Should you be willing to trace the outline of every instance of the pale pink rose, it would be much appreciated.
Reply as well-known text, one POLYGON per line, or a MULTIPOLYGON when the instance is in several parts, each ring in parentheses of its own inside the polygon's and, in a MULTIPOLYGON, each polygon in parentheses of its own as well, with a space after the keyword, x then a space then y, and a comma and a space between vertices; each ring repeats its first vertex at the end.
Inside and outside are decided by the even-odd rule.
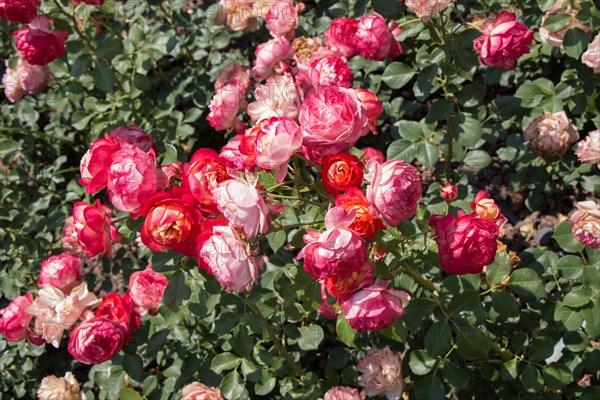
POLYGON ((228 168, 238 171, 242 171, 244 168, 244 161, 246 158, 246 156, 240 152, 240 144, 244 135, 242 134, 238 134, 231 139, 227 144, 223 146, 219 155, 219 156, 225 160, 228 168))
POLYGON ((67 252, 71 254, 80 255, 80 256, 84 255, 84 251, 79 244, 76 237, 74 236, 73 219, 72 214, 66 218, 61 234, 61 241, 63 249, 67 252))
POLYGON ((86 396, 80 390, 79 384, 72 372, 67 372, 63 378, 61 378, 51 375, 44 377, 37 391, 38 400, 85 400, 86 396))
POLYGON ((69 293, 72 288, 78 284, 78 280, 81 276, 81 266, 82 262, 80 257, 66 253, 63 253, 49 258, 41 262, 40 277, 38 281, 38 285, 41 286, 45 284, 49 284, 61 290, 66 293, 69 293))
POLYGON ((221 130, 241 132, 245 129, 245 125, 238 116, 238 113, 245 108, 246 104, 245 99, 245 89, 239 84, 235 82, 226 85, 216 91, 214 96, 209 103, 209 107, 210 111, 207 117, 207 120, 211 126, 217 130, 221 130))
POLYGON ((27 93, 21 85, 20 77, 17 70, 13 70, 8 67, 8 60, 5 61, 6 67, 5 73, 2 78, 2 83, 4 87, 4 93, 7 98, 14 103, 20 101, 27 93))
POLYGON ((293 35, 295 29, 299 21, 299 17, 298 14, 304 10, 304 4, 300 2, 296 6, 292 0, 285 0, 272 3, 265 17, 267 29, 270 31, 271 35, 275 37, 282 36, 288 36, 293 35))
POLYGON ((453 0, 406 0, 405 4, 407 8, 414 12, 422 21, 427 22, 432 15, 438 13, 443 12, 453 0))
POLYGON ((600 130, 594 130, 596 131, 591 131, 585 139, 579 142, 577 153, 579 161, 587 163, 596 164, 600 169, 600 130))
POLYGON ((393 227, 397 227, 399 223, 411 217, 416 211, 418 202, 422 194, 421 181, 416 169, 410 165, 398 160, 389 160, 382 164, 372 162, 368 164, 369 174, 365 177, 370 183, 367 189, 367 198, 374 206, 388 224, 393 227))
POLYGON ((209 272, 218 278, 219 282, 229 290, 239 292, 247 290, 251 290, 253 284, 257 282, 258 272, 258 265, 250 253, 249 245, 241 240, 237 231, 230 227, 226 226, 215 226, 212 230, 212 235, 202 246, 199 253, 199 258, 208 266, 209 272))
POLYGON ((168 284, 168 279, 163 275, 157 272, 153 271, 149 264, 144 271, 135 271, 130 277, 129 282, 129 291, 131 299, 136 306, 139 314, 143 315, 147 312, 152 315, 157 314, 157 309, 163 297, 165 289, 168 284))
POLYGON ((528 127, 524 132, 524 139, 532 141, 532 151, 539 156, 547 158, 562 156, 566 153, 572 143, 576 142, 579 138, 579 134, 577 129, 572 123, 564 111, 554 113, 547 112, 541 116, 532 121, 528 127))
POLYGON ((401 400, 404 387, 404 380, 402 374, 402 354, 392 351, 388 346, 378 349, 372 349, 358 362, 357 369, 361 374, 358 379, 359 384, 365 389, 368 396, 373 397, 385 395, 388 400, 401 400))
POLYGON ((136 125, 131 125, 127 126, 122 126, 117 128, 110 133, 110 136, 118 141, 122 149, 126 149, 136 147, 145 152, 147 152, 154 147, 154 140, 149 134, 141 129, 136 125))
POLYGON ((327 212, 325 219, 325 232, 319 233, 308 229, 304 239, 306 245, 298 254, 297 259, 304 258, 304 270, 316 279, 322 279, 332 276, 346 276, 361 268, 367 258, 367 252, 364 240, 356 233, 349 229, 355 219, 356 213, 355 209, 345 210, 340 207, 334 207, 327 212))
POLYGON ((265 79, 272 75, 275 72, 282 73, 289 69, 286 63, 292 59, 294 55, 289 40, 283 37, 277 37, 259 45, 257 47, 255 51, 255 58, 252 71, 256 79, 265 79))
POLYGON ((572 229, 572 233, 576 240, 591 248, 600 249, 600 207, 597 202, 590 200, 576 203, 576 209, 570 216, 570 220, 573 226, 572 229))
POLYGON ((278 181, 282 181, 287 171, 287 163, 294 153, 300 149, 302 142, 302 136, 299 126, 292 119, 285 117, 280 118, 270 118, 267 124, 258 132, 254 146, 255 160, 256 165, 263 169, 270 171, 279 168, 281 173, 278 176, 278 181))
POLYGON ((183 388, 183 395, 182 400, 225 400, 222 396, 219 388, 210 387, 199 382, 193 382, 183 388))
POLYGON ((385 162, 385 157, 382 152, 374 148, 370 147, 366 147, 360 150, 364 153, 364 164, 366 165, 373 161, 381 164, 385 162))
POLYGON ((243 180, 232 179, 221 182, 212 192, 218 208, 234 228, 241 228, 247 237, 255 237, 259 234, 264 234, 268 231, 270 224, 269 208, 254 186, 243 180))
POLYGON ((353 74, 347 63, 343 59, 336 57, 326 57, 316 60, 312 63, 309 72, 309 78, 313 87, 317 88, 321 86, 328 86, 330 85, 348 88, 352 87, 353 83, 353 74))
POLYGON ((541 25, 539 32, 541 41, 543 43, 549 44, 558 48, 563 48, 563 41, 565 36, 568 31, 574 28, 579 28, 588 34, 592 33, 589 27, 585 26, 578 21, 577 16, 579 10, 573 9, 569 6, 565 7, 561 7, 563 0, 558 0, 556 4, 547 11, 542 18, 541 25), (570 21, 565 27, 557 31, 553 32, 543 27, 546 20, 547 20, 551 15, 564 14, 570 15, 570 21))
POLYGON ((588 67, 592 68, 595 74, 600 74, 600 34, 598 34, 588 46, 587 50, 582 54, 582 62, 588 66, 588 67))
POLYGON ((365 400, 366 398, 365 393, 360 393, 358 389, 342 386, 333 387, 325 393, 323 400, 365 400))
POLYGON ((358 50, 356 36, 355 37, 357 31, 359 22, 351 18, 335 18, 332 22, 328 29, 324 32, 325 42, 326 46, 331 49, 336 50, 343 56, 349 59, 358 54, 358 50))
POLYGON ((384 61, 387 57, 394 58, 403 53, 400 43, 394 38, 402 32, 397 26, 393 20, 388 25, 380 14, 374 12, 372 16, 363 16, 359 22, 355 36, 358 50, 360 55, 367 59, 379 61, 384 61))
POLYGON ((28 93, 32 95, 42 92, 45 88, 47 83, 53 79, 52 73, 47 65, 40 66, 38 65, 32 65, 23 59, 19 59, 15 70, 11 70, 8 66, 8 62, 5 61, 6 67, 6 71, 3 77, 3 84, 5 87, 5 94, 11 102, 15 102, 21 99, 24 95, 28 93))
POLYGON ((26 310, 32 303, 33 298, 31 293, 28 293, 24 296, 19 296, 10 302, 8 306, 0 311, 0 333, 5 335, 7 341, 11 342, 15 342, 23 340, 28 337, 28 327, 32 317, 26 310))
POLYGON ((114 207, 122 211, 130 212, 133 219, 138 217, 143 202, 153 194, 164 189, 164 185, 159 186, 159 183, 167 184, 161 179, 159 179, 155 155, 152 149, 147 153, 136 147, 132 147, 118 151, 113 157, 112 163, 108 172, 108 196, 114 207))
POLYGON ((232 63, 223 68, 220 72, 215 82, 214 87, 215 91, 217 91, 228 85, 233 83, 241 87, 241 93, 247 93, 250 86, 250 78, 249 69, 240 65, 239 63, 232 63))
POLYGON ((114 154, 121 149, 120 144, 116 138, 105 135, 105 137, 92 142, 90 148, 83 156, 80 163, 80 171, 81 177, 78 182, 85 187, 88 194, 93 194, 106 187, 108 182, 108 171, 112 163, 114 154))
POLYGON ((253 121, 259 121, 265 118, 276 117, 288 117, 296 120, 301 105, 301 101, 298 95, 294 80, 290 74, 286 73, 282 75, 275 75, 268 77, 264 85, 258 84, 255 89, 254 95, 255 101, 249 104, 246 111, 253 121))

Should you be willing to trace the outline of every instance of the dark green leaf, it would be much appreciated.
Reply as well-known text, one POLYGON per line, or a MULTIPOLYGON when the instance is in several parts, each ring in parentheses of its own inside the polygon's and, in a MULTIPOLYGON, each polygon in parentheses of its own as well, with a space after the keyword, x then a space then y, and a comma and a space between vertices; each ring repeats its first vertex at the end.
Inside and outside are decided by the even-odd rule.
POLYGON ((434 374, 430 374, 418 382, 415 387, 415 398, 418 400, 432 400, 445 399, 445 392, 444 387, 441 381, 434 374))
POLYGON ((411 80, 415 73, 415 71, 409 66, 405 64, 398 62, 393 62, 387 66, 383 73, 381 78, 383 82, 387 84, 390 88, 394 89, 398 89, 404 86, 411 80))
POLYGON ((164 294, 163 303, 169 308, 174 311, 177 311, 179 307, 185 300, 189 299, 191 292, 190 288, 187 286, 186 281, 185 273, 181 270, 177 270, 171 278, 165 290, 164 294))

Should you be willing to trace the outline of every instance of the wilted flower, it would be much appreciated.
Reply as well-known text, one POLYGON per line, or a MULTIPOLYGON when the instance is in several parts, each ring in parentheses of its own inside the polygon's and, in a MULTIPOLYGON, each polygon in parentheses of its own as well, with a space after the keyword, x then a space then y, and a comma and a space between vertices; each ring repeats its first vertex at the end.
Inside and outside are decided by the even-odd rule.
POLYGON ((589 133, 587 137, 583 140, 579 142, 578 147, 577 153, 579 161, 587 163, 596 164, 600 169, 600 130, 596 130, 589 133))
POLYGON ((80 392, 80 387, 78 382, 72 372, 67 372, 63 378, 60 378, 53 375, 46 376, 42 381, 37 391, 38 400, 85 400, 86 396, 80 392))
POLYGON ((263 3, 267 2, 264 0, 220 0, 221 9, 214 19, 216 24, 224 25, 229 31, 242 31, 246 32, 254 30, 258 27, 258 22, 264 15, 268 9, 263 3))
POLYGON ((357 366, 357 370, 362 374, 358 379, 359 384, 365 389, 368 396, 373 396, 385 395, 388 400, 401 400, 404 387, 404 380, 402 374, 402 357, 400 353, 394 352, 387 346, 380 349, 371 349, 366 356, 361 359, 357 366))
POLYGON ((363 400, 367 397, 364 393, 360 393, 358 389, 342 386, 333 387, 325 393, 323 400, 363 400))
POLYGON ((600 249, 600 207, 597 202, 590 200, 576 203, 576 209, 570 216, 570 220, 573 226, 572 229, 572 233, 576 240, 591 248, 600 249))
POLYGON ((246 93, 250 86, 251 81, 248 67, 244 67, 237 63, 232 63, 223 68, 220 72, 215 82, 214 87, 215 91, 219 90, 224 87, 230 84, 234 83, 242 89, 240 93, 246 93))
POLYGON ((406 0, 405 5, 419 17, 422 21, 427 22, 432 15, 444 11, 453 0, 406 0))
POLYGON ((579 134, 577 129, 572 123, 564 111, 554 113, 547 112, 533 121, 524 132, 524 139, 532 141, 532 151, 538 155, 547 158, 558 157, 563 155, 567 152, 569 145, 575 142, 579 139, 579 134))
POLYGON ((183 388, 183 395, 182 400, 224 400, 222 396, 219 388, 210 387, 199 382, 193 382, 183 388))
POLYGON ((19 59, 15 70, 10 69, 6 61, 6 72, 2 79, 3 84, 6 97, 12 102, 18 101, 27 93, 32 95, 42 92, 45 88, 47 83, 53 79, 53 75, 47 65, 32 65, 23 59, 19 59))
POLYGON ((592 68, 595 74, 600 74, 600 34, 598 34, 588 46, 587 50, 583 53, 581 59, 583 63, 592 68))

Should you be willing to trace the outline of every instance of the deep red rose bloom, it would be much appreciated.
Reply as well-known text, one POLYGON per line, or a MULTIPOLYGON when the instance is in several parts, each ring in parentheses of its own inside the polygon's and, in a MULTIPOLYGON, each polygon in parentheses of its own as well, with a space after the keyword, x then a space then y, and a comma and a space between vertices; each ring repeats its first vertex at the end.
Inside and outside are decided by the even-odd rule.
POLYGON ((320 175, 323 183, 328 193, 337 193, 337 191, 344 191, 352 187, 360 188, 363 181, 364 175, 363 170, 364 166, 360 160, 356 156, 345 153, 339 153, 334 155, 326 155, 321 160, 322 167, 320 175))

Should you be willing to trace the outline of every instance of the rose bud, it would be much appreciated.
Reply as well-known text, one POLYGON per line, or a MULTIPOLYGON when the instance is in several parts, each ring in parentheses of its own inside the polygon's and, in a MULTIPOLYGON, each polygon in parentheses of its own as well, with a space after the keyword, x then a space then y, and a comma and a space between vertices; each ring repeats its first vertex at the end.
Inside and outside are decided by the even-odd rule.
POLYGON ((325 57, 313 61, 310 67, 308 74, 310 80, 313 87, 318 88, 321 86, 335 86, 347 88, 351 88, 353 84, 353 76, 352 71, 344 60, 338 57, 325 57))
POLYGON ((496 17, 495 21, 484 21, 484 28, 480 31, 483 35, 477 38, 473 42, 473 47, 479 54, 479 58, 483 65, 494 66, 510 70, 514 68, 515 60, 525 54, 529 53, 529 45, 534 41, 534 33, 521 23, 516 21, 516 15, 512 13, 502 10, 496 17))
POLYGON ((401 400, 404 387, 404 380, 402 374, 402 357, 400 353, 394 352, 387 346, 383 348, 369 350, 368 354, 361 359, 357 365, 357 371, 361 373, 358 379, 359 385, 365 389, 367 396, 374 397, 385 395, 387 399, 392 399, 401 400))
POLYGON ((600 34, 598 34, 588 46, 587 50, 583 53, 581 59, 584 64, 593 69, 594 74, 600 74, 600 34))
POLYGON ((115 139, 105 134, 105 137, 92 142, 90 148, 83 156, 80 163, 80 169, 81 177, 78 182, 86 188, 86 193, 93 194, 106 187, 108 183, 108 172, 112 163, 114 154, 121 149, 120 143, 115 139))
POLYGON ((335 386, 328 390, 325 394, 323 400, 365 400, 366 398, 365 393, 359 393, 358 389, 342 386, 335 386))
POLYGON ((114 355, 119 352, 125 343, 125 339, 127 332, 121 323, 117 322, 105 317, 95 317, 84 321, 71 332, 69 340, 68 351, 76 360, 84 364, 99 364, 110 359, 114 355))
POLYGON ((410 297, 407 293, 399 290, 388 289, 389 281, 379 281, 371 286, 361 288, 355 292, 347 299, 340 302, 341 310, 352 328, 359 332, 384 329, 393 324, 397 317, 402 316, 404 312, 402 300, 409 301, 410 297))
POLYGON ((146 132, 141 129, 136 125, 130 125, 128 126, 122 126, 115 129, 110 133, 109 137, 116 139, 119 143, 122 149, 128 149, 136 147, 145 152, 147 152, 155 146, 153 138, 146 132))
POLYGON ((82 256, 85 254, 78 242, 76 237, 74 236, 73 217, 72 215, 66 218, 61 234, 61 241, 63 249, 70 254, 82 256))
POLYGON ((592 164, 597 164, 598 168, 600 168, 600 130, 596 130, 589 133, 587 137, 578 144, 577 154, 579 161, 592 164))
POLYGON ((572 143, 576 142, 579 138, 579 134, 577 129, 572 123, 564 111, 553 113, 547 112, 533 121, 524 132, 524 139, 532 141, 532 151, 541 157, 548 158, 563 156, 567 151, 572 143))
POLYGON ((106 318, 121 325, 125 331, 125 342, 127 342, 131 339, 133 331, 138 328, 140 324, 139 315, 134 310, 131 298, 129 293, 122 296, 115 293, 110 293, 104 297, 94 313, 94 318, 106 318))
POLYGON ((378 213, 374 206, 368 201, 360 189, 353 187, 347 189, 345 194, 338 195, 335 200, 336 206, 348 210, 352 209, 356 211, 356 216, 354 222, 348 227, 366 239, 370 239, 374 237, 378 230, 386 230, 385 226, 379 217, 378 213))
POLYGON ((110 257, 112 253, 111 250, 113 242, 117 243, 121 241, 122 237, 118 232, 114 224, 110 218, 115 216, 108 207, 102 205, 99 200, 96 200, 96 206, 85 202, 76 202, 72 210, 73 220, 73 237, 77 239, 79 245, 89 258, 106 253, 110 257))
POLYGON ((0 18, 13 22, 27 24, 33 21, 37 14, 37 9, 40 4, 39 0, 0 0, 0 18))
POLYGON ((226 160, 220 157, 213 149, 203 148, 195 152, 189 163, 184 164, 183 169, 183 186, 192 196, 203 213, 216 215, 218 211, 216 204, 212 196, 212 191, 222 182, 232 178, 227 172, 226 160))
POLYGON ((548 10, 546 12, 542 18, 539 31, 540 37, 542 43, 549 44, 554 47, 561 48, 563 47, 563 41, 566 34, 569 30, 576 28, 583 30, 586 34, 590 34, 591 30, 589 27, 585 26, 578 21, 577 16, 579 10, 575 9, 571 9, 571 7, 560 7, 561 1, 560 1, 548 10), (549 31, 544 25, 547 19, 552 16, 559 14, 571 15, 567 25, 557 31, 549 31))
POLYGON ((201 231, 202 217, 200 212, 195 206, 195 200, 182 187, 176 186, 165 192, 154 193, 142 206, 141 213, 146 219, 141 229, 141 238, 143 243, 152 250, 159 252, 165 249, 171 249, 185 255, 196 257, 197 253, 196 238, 201 231))
POLYGON ((31 293, 28 293, 24 296, 18 296, 10 302, 8 306, 0 311, 0 333, 3 334, 8 342, 16 342, 24 340, 28 337, 28 327, 32 317, 32 316, 24 310, 31 305, 33 298, 31 293))
POLYGON ((40 277, 37 284, 41 286, 45 284, 49 284, 58 289, 68 294, 72 288, 78 284, 78 280, 81 276, 80 274, 82 261, 80 257, 66 253, 62 253, 55 256, 53 256, 41 262, 41 266, 40 277))
MULTIPOLYGON (((369 118, 369 129, 375 134, 377 134, 376 128, 379 123, 377 119, 383 112, 383 105, 379 101, 376 95, 372 92, 368 90, 358 88, 360 89, 355 89, 357 96, 361 103, 361 105, 366 112, 369 118)), ((385 161, 384 158, 381 162, 385 161)))
POLYGON ((253 121, 260 121, 272 117, 287 117, 292 119, 296 119, 302 103, 299 97, 297 89, 292 76, 288 72, 281 75, 275 75, 268 77, 264 85, 257 84, 254 93, 255 101, 249 104, 246 111, 253 121))
POLYGON ((459 211, 458 218, 452 215, 445 216, 431 215, 429 222, 430 226, 435 229, 436 237, 436 242, 438 246, 441 267, 447 272, 460 275, 478 273, 482 271, 484 266, 491 264, 494 260, 496 254, 499 231, 498 225, 492 221, 486 219, 478 218, 476 213, 466 214, 459 211))
POLYGON ((292 0, 286 0, 279 2, 273 2, 265 17, 267 28, 273 37, 292 35, 293 38, 293 33, 298 23, 299 19, 298 14, 304 10, 304 5, 302 2, 295 5, 292 0))
POLYGON ((212 228, 212 235, 205 241, 200 249, 199 257, 212 275, 216 276, 220 283, 227 288, 228 291, 243 292, 241 291, 251 290, 253 284, 257 282, 258 272, 258 265, 250 253, 249 245, 241 240, 237 231, 227 226, 216 226, 212 228))
POLYGON ((361 150, 364 156, 364 164, 369 164, 371 161, 382 164, 385 162, 385 157, 382 152, 374 148, 370 147, 366 147, 361 150))
POLYGON ((316 279, 323 279, 329 276, 340 275, 347 275, 364 264, 367 254, 364 240, 352 230, 348 229, 355 219, 356 211, 352 209, 347 211, 339 207, 335 207, 327 212, 325 219, 326 232, 320 233, 310 230, 304 236, 304 240, 307 245, 298 253, 297 260, 304 258, 304 270, 316 279))
POLYGON ((445 201, 450 203, 457 199, 458 191, 458 187, 456 186, 451 185, 450 183, 446 183, 444 187, 441 190, 441 195, 442 197, 445 201))
POLYGON ((449 4, 455 0, 406 0, 406 7, 415 13, 423 22, 427 22, 432 15, 442 12, 447 8, 449 4))
POLYGON ((401 33, 393 21, 387 26, 385 20, 380 14, 374 12, 372 16, 362 16, 361 20, 359 21, 355 37, 359 54, 365 58, 370 60, 381 61, 385 60, 387 57, 394 58, 403 53, 400 43, 394 38, 401 33))
POLYGON ((252 70, 255 78, 259 80, 267 78, 276 72, 280 74, 289 69, 286 63, 292 59, 294 54, 288 39, 281 37, 277 37, 259 45, 258 45, 255 51, 255 58, 252 70))
POLYGON ((358 28, 358 21, 351 18, 335 18, 329 27, 324 33, 325 41, 325 45, 332 50, 337 50, 344 58, 345 56, 348 60, 358 54, 358 49, 355 35, 358 28))
POLYGON ((143 315, 147 312, 151 315, 157 315, 157 309, 161 302, 164 294, 165 289, 168 284, 168 280, 163 274, 153 271, 149 264, 144 271, 135 271, 130 277, 129 282, 129 292, 132 302, 135 304, 138 314, 143 315))
POLYGON ((44 377, 37 391, 38 400, 85 400, 85 396, 81 394, 79 384, 72 372, 67 372, 63 378, 59 378, 53 375, 51 375, 44 377))
POLYGON ((338 154, 324 156, 321 160, 321 170, 320 175, 323 183, 328 193, 335 194, 339 191, 345 191, 352 187, 360 188, 364 178, 363 170, 364 166, 356 156, 346 153, 340 153, 338 154))
POLYGON ((481 218, 496 222, 501 228, 508 219, 501 213, 499 206, 495 203, 493 199, 490 199, 485 191, 480 191, 476 196, 474 202, 471 203, 470 206, 477 214, 481 218))
POLYGON ((572 233, 576 240, 591 248, 600 249, 600 206, 594 201, 576 202, 576 209, 570 216, 570 220, 573 226, 572 229, 572 233))
POLYGON ((183 394, 182 400, 225 400, 222 396, 219 388, 210 387, 201 383, 197 382, 193 382, 183 388, 182 396, 183 394))
POLYGON ((343 273, 329 276, 324 279, 324 284, 330 294, 339 300, 345 300, 360 288, 370 286, 373 281, 373 274, 374 270, 371 264, 364 262, 360 267, 356 267, 343 273))
POLYGON ((220 183, 213 191, 213 196, 218 208, 230 223, 232 227, 242 229, 244 233, 247 237, 255 237, 259 234, 267 234, 271 221, 269 214, 269 209, 264 200, 255 188, 247 182, 242 180, 232 179, 220 183))
POLYGON ((14 32, 12 36, 16 38, 16 47, 21 53, 22 58, 33 65, 46 65, 64 54, 65 50, 64 44, 68 38, 68 33, 58 30, 50 30, 51 22, 47 17, 42 15, 37 17, 30 23, 28 28, 22 28, 14 32))
POLYGON ((207 117, 207 120, 211 126, 217 130, 224 130, 229 131, 234 130, 239 133, 243 132, 245 125, 237 115, 245 106, 245 90, 238 82, 228 84, 216 91, 214 97, 210 100, 209 107, 210 111, 207 117))
POLYGON ((369 173, 366 177, 370 183, 367 188, 367 199, 376 209, 387 223, 393 227, 397 227, 399 223, 411 217, 416 211, 418 202, 422 194, 421 180, 417 172, 416 168, 402 161, 394 160, 389 160, 382 164, 371 163, 368 165, 369 173))
POLYGON ((239 63, 232 63, 223 68, 220 72, 215 82, 214 86, 215 92, 230 84, 234 83, 237 87, 241 88, 241 93, 245 94, 249 89, 251 81, 248 67, 242 67, 239 63))

